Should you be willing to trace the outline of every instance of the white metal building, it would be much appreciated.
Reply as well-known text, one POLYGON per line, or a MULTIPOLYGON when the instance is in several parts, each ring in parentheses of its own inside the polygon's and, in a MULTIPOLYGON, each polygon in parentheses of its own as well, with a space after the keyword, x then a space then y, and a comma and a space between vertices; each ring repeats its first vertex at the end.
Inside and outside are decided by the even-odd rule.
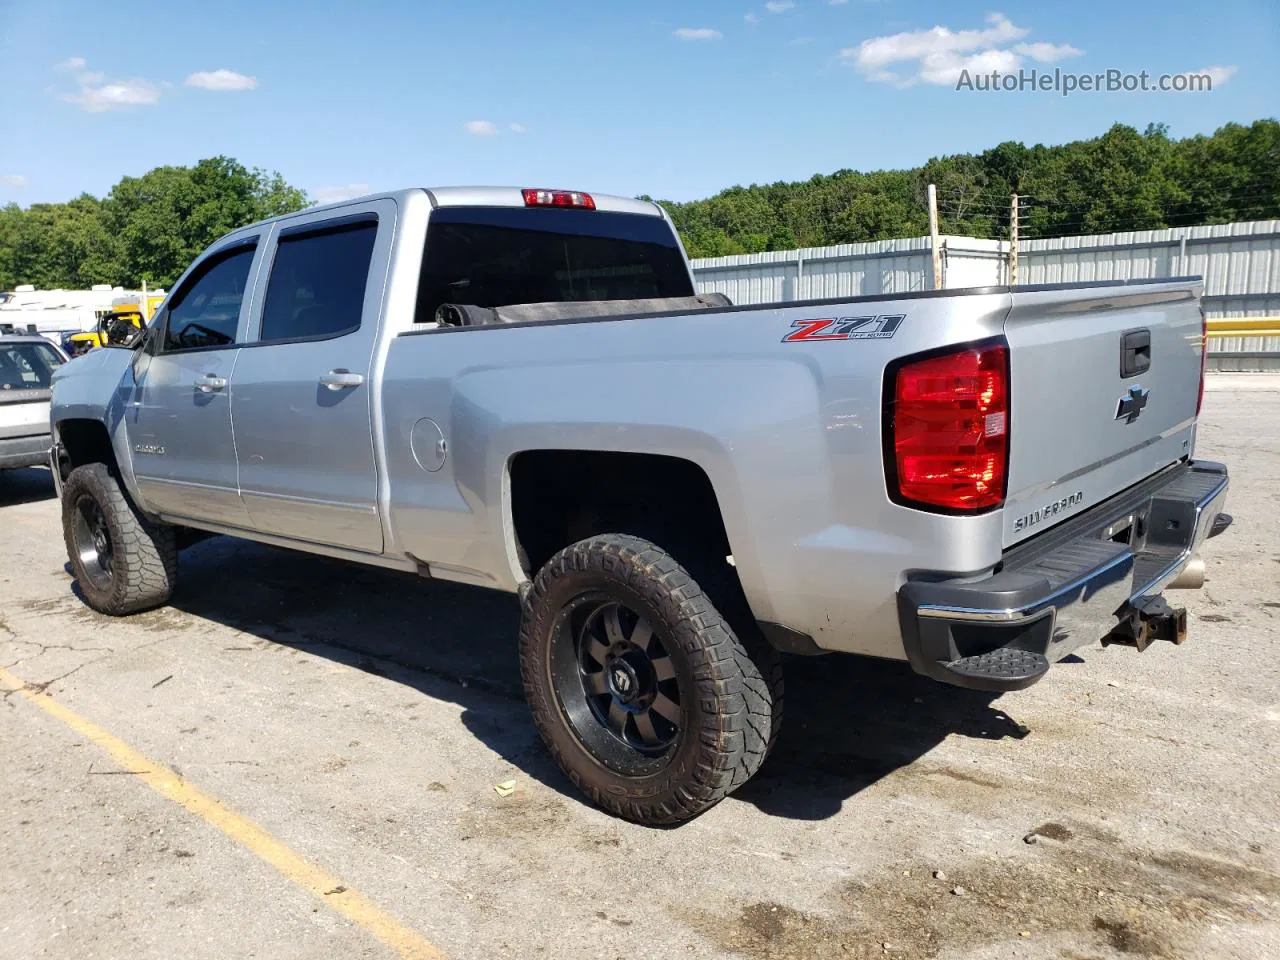
MULTIPOLYGON (((1280 219, 1194 227, 1022 241, 1019 245, 1017 284, 1029 284, 1198 275, 1205 279, 1204 303, 1209 317, 1280 317, 1280 219)), ((929 237, 916 238, 694 260, 693 265, 699 288, 705 292, 721 292, 742 304, 887 294, 932 289, 932 264, 929 237)), ((1009 283, 1008 242, 946 235, 941 240, 945 289, 1009 283)), ((1230 356, 1261 353, 1280 354, 1280 337, 1244 336, 1213 339, 1210 351, 1230 356)))

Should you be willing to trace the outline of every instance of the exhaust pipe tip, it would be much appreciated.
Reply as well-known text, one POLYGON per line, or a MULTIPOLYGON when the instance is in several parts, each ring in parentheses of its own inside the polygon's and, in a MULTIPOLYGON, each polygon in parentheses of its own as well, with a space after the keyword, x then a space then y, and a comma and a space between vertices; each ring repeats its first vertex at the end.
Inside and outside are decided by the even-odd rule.
POLYGON ((1206 568, 1204 560, 1197 556, 1188 563, 1174 580, 1167 585, 1167 589, 1199 589, 1204 585, 1206 578, 1206 568))

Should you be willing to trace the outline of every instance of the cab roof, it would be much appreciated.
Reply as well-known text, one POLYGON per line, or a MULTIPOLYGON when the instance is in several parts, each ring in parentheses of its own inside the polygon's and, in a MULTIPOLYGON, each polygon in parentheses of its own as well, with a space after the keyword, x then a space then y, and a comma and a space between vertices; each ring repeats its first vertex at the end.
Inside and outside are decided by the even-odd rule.
MULTIPOLYGON (((315 206, 250 225, 255 227, 302 214, 334 209, 378 199, 401 199, 416 193, 425 193, 434 207, 480 206, 517 208, 525 206, 523 190, 528 188, 502 186, 447 186, 414 188, 376 193, 315 206)), ((619 212, 661 217, 661 209, 655 202, 607 194, 590 192, 597 211, 619 212)))
MULTIPOLYGON (((270 224, 312 214, 335 211, 382 198, 404 203, 412 197, 426 196, 433 208, 475 206, 522 208, 526 206, 523 191, 530 188, 502 186, 447 186, 426 188, 422 187, 380 192, 315 206, 255 222, 232 230, 216 241, 216 246, 235 241, 247 233, 257 231, 270 224)), ((590 197, 594 200, 595 211, 644 215, 660 218, 664 216, 662 208, 655 202, 607 194, 590 192, 590 197)), ((581 211, 584 216, 592 216, 592 211, 581 211)))
MULTIPOLYGON (((434 206, 443 207, 459 206, 522 207, 526 205, 523 193, 524 188, 514 187, 478 187, 456 186, 452 187, 427 188, 427 193, 432 199, 434 206)), ((661 209, 654 202, 606 194, 585 191, 592 197, 597 211, 629 213, 661 217, 661 209)))

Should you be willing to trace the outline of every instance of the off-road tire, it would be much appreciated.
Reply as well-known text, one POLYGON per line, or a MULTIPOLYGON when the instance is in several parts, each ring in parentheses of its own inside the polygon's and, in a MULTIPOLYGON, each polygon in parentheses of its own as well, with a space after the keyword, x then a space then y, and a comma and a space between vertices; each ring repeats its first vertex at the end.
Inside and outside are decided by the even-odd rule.
POLYGON ((780 665, 772 648, 744 644, 689 572, 662 548, 649 541, 625 534, 600 534, 562 549, 538 572, 524 604, 520 638, 520 662, 525 691, 538 732, 564 773, 597 805, 623 818, 649 825, 675 824, 698 816, 747 781, 761 766, 771 745, 775 723, 780 719, 773 695, 775 682, 780 695, 780 665), (571 642, 562 624, 571 605, 587 594, 606 595, 646 618, 667 649, 681 688, 681 722, 678 736, 664 756, 647 762, 661 767, 633 777, 603 763, 574 728, 553 676, 555 645, 571 642))
POLYGON ((72 570, 84 602, 95 611, 112 616, 122 616, 161 606, 169 600, 177 578, 178 556, 174 528, 149 521, 137 510, 108 466, 93 462, 74 469, 63 484, 62 509, 64 538, 72 570), (104 520, 111 545, 111 569, 106 581, 89 575, 76 544, 75 517, 84 498, 94 501, 104 520))

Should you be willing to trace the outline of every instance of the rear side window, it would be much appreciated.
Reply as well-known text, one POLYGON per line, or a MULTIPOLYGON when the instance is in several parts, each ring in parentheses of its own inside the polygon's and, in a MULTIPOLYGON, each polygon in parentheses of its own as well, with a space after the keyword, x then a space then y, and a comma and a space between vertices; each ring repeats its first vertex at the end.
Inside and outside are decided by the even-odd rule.
POLYGON ((479 207, 443 207, 431 213, 415 318, 416 322, 432 322, 441 303, 494 307, 531 303, 693 296, 693 286, 675 234, 663 218, 638 214, 575 210, 479 207))
POLYGON ((270 342, 321 339, 340 336, 359 330, 377 226, 373 219, 284 235, 279 239, 267 287, 260 340, 270 342))
POLYGON ((164 345, 166 352, 233 345, 236 341, 239 315, 255 252, 255 245, 245 245, 227 253, 215 256, 204 262, 176 294, 169 306, 164 345))
POLYGON ((0 390, 7 391, 16 390, 47 389, 51 386, 53 370, 63 361, 53 348, 42 344, 29 342, 4 344, 0 341, 0 390))

